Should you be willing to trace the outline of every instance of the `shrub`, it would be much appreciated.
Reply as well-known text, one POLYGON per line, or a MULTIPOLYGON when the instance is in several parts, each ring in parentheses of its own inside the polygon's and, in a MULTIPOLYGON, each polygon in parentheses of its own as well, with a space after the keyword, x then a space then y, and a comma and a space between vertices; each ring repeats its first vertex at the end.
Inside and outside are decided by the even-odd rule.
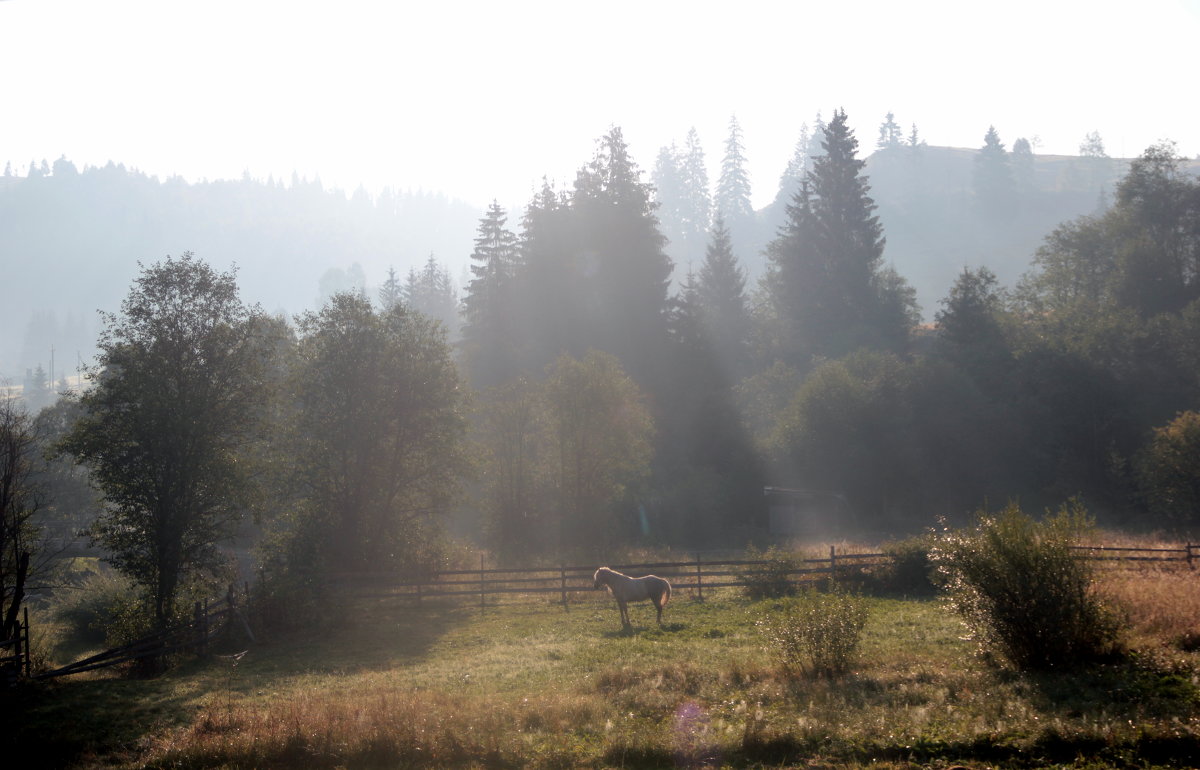
POLYGON ((869 612, 862 597, 840 592, 820 593, 813 589, 808 589, 797 597, 782 604, 781 609, 764 624, 774 652, 789 676, 803 675, 835 677, 848 672, 856 661, 863 628, 869 612))
POLYGON ((902 540, 885 542, 880 549, 889 559, 889 563, 879 571, 880 588, 897 593, 913 595, 928 595, 937 591, 934 579, 935 567, 930 558, 930 552, 934 545, 934 539, 927 535, 906 538, 902 540))
POLYGON ((146 630, 146 623, 139 624, 136 619, 145 609, 139 601, 137 589, 128 578, 112 570, 100 569, 88 573, 77 587, 59 590, 55 593, 51 615, 62 627, 64 643, 89 647, 118 644, 136 637, 138 632, 146 630))
POLYGON ((797 591, 797 584, 792 579, 795 571, 801 568, 802 562, 800 557, 794 553, 771 546, 765 552, 761 552, 751 545, 746 551, 746 560, 751 561, 762 561, 762 564, 747 565, 745 569, 737 573, 737 577, 744 583, 743 589, 747 597, 753 599, 774 598, 794 595, 797 591))
POLYGON ((1020 670, 1064 668, 1109 656, 1115 652, 1119 623, 1093 590, 1093 564, 1075 554, 1070 547, 1093 526, 1080 502, 1072 501, 1037 523, 1012 503, 998 515, 981 513, 974 529, 942 533, 931 555, 938 570, 938 579, 948 591, 950 604, 964 619, 985 651, 999 652, 1020 670))

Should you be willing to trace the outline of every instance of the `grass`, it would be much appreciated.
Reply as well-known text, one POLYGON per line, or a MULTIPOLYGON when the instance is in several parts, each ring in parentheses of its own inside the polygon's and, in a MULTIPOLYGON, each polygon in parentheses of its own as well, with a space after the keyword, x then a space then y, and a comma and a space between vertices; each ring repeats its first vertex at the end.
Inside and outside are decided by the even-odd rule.
POLYGON ((656 627, 650 605, 633 606, 634 630, 622 632, 612 601, 599 594, 582 596, 567 609, 543 601, 500 606, 363 604, 346 614, 350 620, 338 630, 289 639, 265 639, 239 660, 223 657, 188 663, 161 678, 143 681, 95 677, 21 689, 2 703, 4 724, 17 726, 3 748, 36 746, 32 767, 290 768, 295 767, 660 767, 673 766, 937 768, 959 763, 975 767, 1122 767, 1185 766, 1200 763, 1200 708, 1196 653, 1176 642, 1198 615, 1179 595, 1200 598, 1192 572, 1106 570, 1102 590, 1138 602, 1129 660, 1078 673, 1019 676, 976 657, 960 623, 936 600, 866 599, 869 610, 857 667, 847 676, 830 680, 788 676, 772 654, 757 623, 781 608, 777 601, 749 602, 729 589, 700 603, 680 594, 667 609, 664 628, 656 627))

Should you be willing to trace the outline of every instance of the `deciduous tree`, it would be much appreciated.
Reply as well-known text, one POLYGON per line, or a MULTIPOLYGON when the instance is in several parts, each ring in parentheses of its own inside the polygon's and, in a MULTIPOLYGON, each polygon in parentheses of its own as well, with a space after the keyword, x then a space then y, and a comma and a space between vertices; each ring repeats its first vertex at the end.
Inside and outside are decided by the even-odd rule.
POLYGON ((95 541, 108 551, 108 560, 146 590, 157 626, 173 618, 176 598, 184 581, 218 574, 225 561, 218 547, 244 515, 251 487, 240 452, 253 437, 264 394, 262 372, 266 355, 252 323, 258 312, 240 302, 234 272, 218 273, 206 263, 189 253, 143 268, 119 313, 106 315, 97 368, 90 373, 94 384, 80 396, 84 414, 60 445, 91 469, 92 479, 104 497, 106 509, 91 531, 95 541))

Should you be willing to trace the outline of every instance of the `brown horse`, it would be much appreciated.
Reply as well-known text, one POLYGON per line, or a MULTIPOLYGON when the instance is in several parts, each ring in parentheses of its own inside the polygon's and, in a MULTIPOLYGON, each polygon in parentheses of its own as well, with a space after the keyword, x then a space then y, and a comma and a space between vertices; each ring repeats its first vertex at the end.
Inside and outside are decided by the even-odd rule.
POLYGON ((630 577, 607 567, 600 567, 594 574, 594 588, 598 589, 605 585, 617 602, 624 628, 631 628, 627 606, 627 602, 649 600, 653 602, 657 611, 657 623, 662 624, 662 612, 671 595, 671 586, 667 580, 653 575, 637 578, 630 577))

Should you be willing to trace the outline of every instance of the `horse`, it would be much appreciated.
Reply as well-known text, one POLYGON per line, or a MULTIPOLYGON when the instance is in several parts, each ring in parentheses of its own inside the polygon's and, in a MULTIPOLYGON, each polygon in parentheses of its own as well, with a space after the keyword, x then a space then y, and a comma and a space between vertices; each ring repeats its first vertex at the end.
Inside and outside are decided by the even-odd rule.
POLYGON ((667 580, 653 575, 635 578, 623 574, 606 567, 601 567, 594 573, 594 588, 599 590, 602 586, 606 586, 617 602, 624 628, 631 628, 627 606, 627 602, 649 600, 653 602, 657 611, 657 622, 662 626, 662 612, 671 595, 671 586, 667 580))

